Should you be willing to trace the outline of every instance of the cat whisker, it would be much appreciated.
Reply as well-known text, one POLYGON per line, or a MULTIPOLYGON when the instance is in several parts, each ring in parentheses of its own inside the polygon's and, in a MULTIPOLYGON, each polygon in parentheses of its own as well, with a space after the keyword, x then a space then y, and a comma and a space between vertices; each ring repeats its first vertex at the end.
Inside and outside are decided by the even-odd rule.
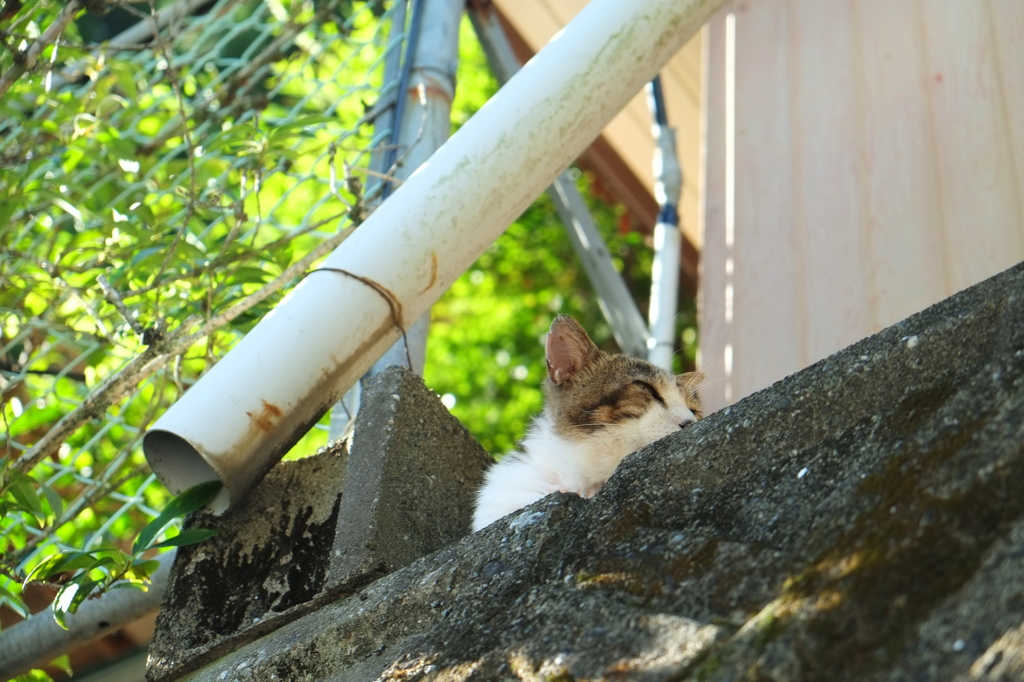
POLYGON ((702 371, 706 374, 716 373, 711 370, 716 370, 720 367, 724 367, 724 360, 717 359, 709 362, 702 362, 698 369, 702 371))

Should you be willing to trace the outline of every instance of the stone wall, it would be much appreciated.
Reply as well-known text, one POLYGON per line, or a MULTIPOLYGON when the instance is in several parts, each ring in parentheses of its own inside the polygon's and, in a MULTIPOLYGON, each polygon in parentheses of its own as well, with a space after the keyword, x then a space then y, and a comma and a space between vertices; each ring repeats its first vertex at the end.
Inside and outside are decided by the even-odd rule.
MULTIPOLYGON (((150 673, 152 679, 357 680, 389 679, 871 680, 1024 680, 1024 274, 1020 265, 853 346, 629 457, 595 499, 556 494, 477 533, 464 535, 466 491, 452 485, 444 499, 426 489, 418 502, 392 491, 370 496, 381 509, 413 504, 436 510, 449 498, 462 516, 436 551, 413 560, 370 565, 353 581, 323 579, 323 589, 268 629, 226 636, 212 654, 192 656, 193 640, 176 641, 171 623, 207 622, 203 595, 184 603, 169 590, 150 673)), ((201 581, 241 593, 254 588, 242 574, 211 574, 193 559, 175 567, 180 585, 201 581)), ((478 481, 482 456, 475 451, 447 475, 478 481)), ((344 504, 351 480, 345 479, 340 503, 324 500, 313 517, 327 519, 344 504)), ((421 554, 431 544, 380 535, 376 549, 407 542, 421 554)), ((326 562, 322 555, 290 570, 296 575, 312 575, 326 562)), ((289 565, 297 550, 276 550, 281 565, 289 565)), ((294 532, 262 540, 295 545, 294 532)))

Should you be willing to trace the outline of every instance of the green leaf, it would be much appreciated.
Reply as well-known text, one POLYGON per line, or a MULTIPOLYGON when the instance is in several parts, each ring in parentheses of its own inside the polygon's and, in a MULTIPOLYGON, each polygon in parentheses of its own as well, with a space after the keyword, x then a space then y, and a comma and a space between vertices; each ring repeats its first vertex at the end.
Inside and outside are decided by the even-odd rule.
POLYGON ((135 100, 138 94, 138 90, 136 85, 134 69, 126 63, 115 60, 111 60, 109 65, 112 72, 116 78, 119 86, 129 100, 135 100))
POLYGON ((270 279, 272 275, 259 267, 249 266, 244 266, 235 269, 230 274, 232 284, 245 283, 264 283, 270 279))
POLYGON ((54 682, 53 678, 44 670, 38 669, 34 669, 15 678, 11 682, 54 682))
POLYGON ((137 537, 133 546, 133 555, 148 550, 158 534, 171 522, 201 508, 211 501, 221 489, 222 485, 218 479, 201 483, 183 492, 172 500, 162 512, 141 531, 137 537))
POLYGON ((156 560, 136 560, 128 570, 127 577, 143 580, 148 580, 152 575, 160 566, 160 562, 156 560))
POLYGON ((186 546, 199 543, 218 534, 220 531, 216 529, 190 529, 181 532, 174 537, 149 547, 151 549, 178 547, 186 546))
POLYGON ((88 566, 86 572, 90 572, 96 570, 103 570, 110 574, 116 575, 126 570, 131 560, 131 556, 126 553, 119 550, 111 550, 111 553, 96 559, 92 565, 88 566))
POLYGON ((166 248, 162 246, 158 247, 153 247, 143 248, 133 255, 128 264, 129 269, 137 266, 142 262, 151 257, 161 256, 165 253, 166 248))
POLYGON ((33 569, 25 579, 24 584, 37 580, 44 580, 62 573, 93 567, 97 562, 97 556, 91 552, 81 551, 73 551, 53 555, 44 560, 33 569))
POLYGON ((50 486, 44 483, 40 483, 39 486, 50 507, 54 517, 58 517, 63 512, 64 506, 64 502, 60 495, 50 486))
POLYGON ((78 609, 81 603, 91 596, 101 582, 86 578, 84 574, 66 584, 58 593, 53 604, 52 609, 55 620, 60 627, 67 630, 66 618, 68 614, 74 614, 78 609))
POLYGON ((73 673, 70 662, 70 658, 69 654, 64 654, 51 660, 48 665, 59 669, 69 677, 71 677, 73 673))
POLYGON ((40 498, 34 487, 35 480, 21 472, 15 472, 10 483, 8 490, 20 506, 26 511, 33 515, 41 524, 45 522, 46 516, 40 498))
POLYGON ((330 123, 338 121, 336 117, 328 115, 312 115, 300 118, 288 123, 274 126, 268 136, 271 146, 275 146, 283 144, 286 139, 290 138, 302 133, 304 128, 318 125, 322 123, 330 123))
POLYGON ((23 618, 28 618, 30 614, 30 610, 21 597, 0 584, 0 605, 4 605, 10 608, 23 618))
POLYGON ((129 264, 122 264, 109 272, 108 281, 112 286, 117 286, 121 284, 121 281, 129 264))
POLYGON ((302 156, 299 150, 288 147, 282 147, 276 150, 277 154, 286 158, 296 163, 302 156))

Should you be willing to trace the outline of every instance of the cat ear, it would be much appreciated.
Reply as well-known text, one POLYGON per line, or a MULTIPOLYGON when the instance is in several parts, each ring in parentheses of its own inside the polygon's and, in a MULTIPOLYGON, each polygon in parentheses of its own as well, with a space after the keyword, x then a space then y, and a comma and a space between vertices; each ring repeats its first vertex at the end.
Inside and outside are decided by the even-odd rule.
POLYGON ((566 315, 560 315, 552 323, 546 342, 546 354, 548 375, 552 383, 557 386, 571 380, 579 370, 591 362, 599 350, 576 320, 566 315))
POLYGON ((704 382, 705 376, 702 372, 696 371, 677 375, 677 384, 684 390, 693 392, 699 385, 704 382))

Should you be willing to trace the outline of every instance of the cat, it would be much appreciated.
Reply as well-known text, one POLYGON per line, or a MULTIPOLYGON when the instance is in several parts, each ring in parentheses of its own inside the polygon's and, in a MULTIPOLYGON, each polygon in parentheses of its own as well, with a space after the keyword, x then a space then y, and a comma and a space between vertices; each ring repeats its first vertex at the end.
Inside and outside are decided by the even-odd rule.
POLYGON ((533 421, 517 452, 510 453, 487 471, 477 497, 472 530, 479 530, 496 520, 555 491, 574 492, 585 497, 593 497, 627 454, 669 435, 702 417, 697 388, 705 377, 699 371, 676 376, 642 359, 600 351, 577 321, 564 314, 553 320, 546 342, 547 377, 544 382, 545 403, 542 413, 533 421))

